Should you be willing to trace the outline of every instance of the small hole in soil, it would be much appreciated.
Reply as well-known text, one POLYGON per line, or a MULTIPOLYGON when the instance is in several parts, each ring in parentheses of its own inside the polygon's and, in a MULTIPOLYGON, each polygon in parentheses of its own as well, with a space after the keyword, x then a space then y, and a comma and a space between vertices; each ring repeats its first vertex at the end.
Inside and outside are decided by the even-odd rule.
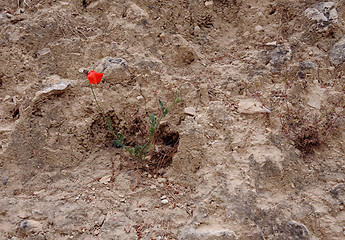
POLYGON ((170 127, 166 124, 162 124, 156 134, 156 140, 155 145, 150 161, 148 162, 149 168, 150 171, 155 172, 162 168, 163 168, 167 167, 171 165, 173 156, 177 153, 177 151, 179 143, 179 133, 175 131, 170 130, 170 127))
POLYGON ((276 11, 276 9, 272 9, 269 13, 271 15, 273 15, 276 11))
POLYGON ((85 0, 83 0, 82 3, 82 4, 85 9, 88 5, 87 1, 85 0))

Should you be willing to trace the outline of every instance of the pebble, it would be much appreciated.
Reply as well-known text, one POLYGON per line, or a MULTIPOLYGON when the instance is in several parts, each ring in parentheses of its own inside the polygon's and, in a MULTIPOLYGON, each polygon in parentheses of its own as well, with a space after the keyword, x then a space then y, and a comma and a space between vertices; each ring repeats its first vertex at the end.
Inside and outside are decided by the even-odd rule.
POLYGON ((24 219, 29 217, 29 214, 25 212, 22 211, 18 213, 18 217, 24 219))
POLYGON ((38 54, 42 56, 43 55, 45 55, 51 52, 52 51, 48 48, 44 48, 40 50, 39 49, 38 54))
POLYGON ((8 176, 5 176, 3 179, 3 185, 5 186, 7 184, 8 180, 8 176))
POLYGON ((3 100, 4 101, 6 101, 12 97, 10 95, 6 95, 3 100))
POLYGON ((28 229, 29 228, 29 224, 27 220, 25 220, 20 223, 20 228, 24 230, 28 229))
POLYGON ((98 181, 103 184, 108 184, 109 183, 111 179, 111 175, 107 175, 103 177, 98 181))
POLYGON ((269 42, 265 44, 268 46, 277 46, 277 41, 272 41, 274 42, 269 42))
POLYGON ((257 25, 255 28, 255 31, 259 32, 264 30, 264 29, 261 25, 257 25))
POLYGON ((144 98, 144 97, 140 95, 141 96, 137 96, 137 100, 145 99, 144 98))
POLYGON ((164 204, 168 204, 169 201, 166 199, 164 199, 160 201, 162 202, 160 203, 164 204))
POLYGON ((212 1, 206 1, 205 4, 206 7, 211 6, 215 3, 212 1))
POLYGON ((196 114, 196 109, 193 107, 188 107, 184 109, 184 113, 191 116, 195 116, 196 114))
POLYGON ((167 182, 167 179, 160 177, 158 178, 157 179, 158 183, 163 183, 167 182))

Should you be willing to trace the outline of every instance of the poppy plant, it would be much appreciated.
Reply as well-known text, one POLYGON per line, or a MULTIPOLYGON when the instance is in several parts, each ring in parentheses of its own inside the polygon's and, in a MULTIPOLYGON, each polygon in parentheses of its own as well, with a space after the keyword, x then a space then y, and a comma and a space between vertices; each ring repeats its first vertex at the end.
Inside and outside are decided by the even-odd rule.
POLYGON ((84 70, 83 72, 86 74, 89 81, 91 90, 95 101, 107 124, 109 130, 114 136, 116 140, 116 141, 120 143, 118 145, 122 146, 122 142, 119 142, 120 141, 119 137, 121 136, 119 135, 118 135, 114 132, 114 128, 112 127, 112 123, 111 119, 107 116, 105 114, 98 101, 94 91, 93 86, 94 84, 98 84, 100 83, 103 76, 103 73, 99 73, 92 70, 93 71, 84 70))
POLYGON ((87 74, 87 77, 89 81, 90 84, 98 84, 100 83, 103 76, 103 73, 99 73, 92 70, 93 71, 89 71, 87 74))
POLYGON ((154 149, 155 143, 155 134, 158 128, 163 117, 164 117, 169 113, 176 103, 180 102, 179 92, 177 90, 174 96, 174 101, 171 105, 169 109, 164 106, 163 102, 159 98, 159 104, 161 107, 161 114, 158 118, 153 112, 150 116, 150 133, 149 138, 145 144, 141 145, 136 145, 135 147, 127 146, 125 144, 125 136, 121 132, 117 132, 115 128, 112 125, 112 119, 106 115, 104 111, 101 107, 97 99, 94 89, 94 84, 98 84, 102 81, 103 73, 99 73, 94 71, 89 71, 85 69, 83 72, 87 77, 89 81, 91 90, 96 104, 104 119, 107 125, 108 129, 114 137, 113 144, 119 148, 123 148, 129 152, 129 153, 134 159, 142 161, 145 157, 150 152, 151 156, 154 149))

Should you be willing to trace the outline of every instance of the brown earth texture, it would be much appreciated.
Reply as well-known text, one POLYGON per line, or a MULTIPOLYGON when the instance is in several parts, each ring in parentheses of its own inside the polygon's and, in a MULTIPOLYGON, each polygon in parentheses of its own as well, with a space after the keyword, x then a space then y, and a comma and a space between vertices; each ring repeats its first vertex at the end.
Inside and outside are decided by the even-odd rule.
POLYGON ((345 240, 345 99, 345 0, 325 2, 312 0, 130 0, 0 0, 0 239, 103 239, 107 240, 146 239, 213 240, 320 239, 345 240), (84 72, 91 70, 104 73, 103 80, 92 88, 107 119, 111 119, 114 132, 124 134, 123 143, 131 149, 149 141, 151 114, 161 119, 147 150, 140 159, 114 143, 115 139, 94 99, 90 84, 84 72), (163 117, 159 99, 170 112, 163 117), (177 93, 181 101, 173 105, 177 93))

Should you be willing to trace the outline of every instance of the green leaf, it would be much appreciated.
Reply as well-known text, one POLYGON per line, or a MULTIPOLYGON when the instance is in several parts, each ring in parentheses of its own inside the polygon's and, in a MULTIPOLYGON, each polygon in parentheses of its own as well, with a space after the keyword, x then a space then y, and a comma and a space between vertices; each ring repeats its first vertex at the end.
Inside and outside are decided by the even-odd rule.
POLYGON ((150 116, 150 123, 151 127, 154 127, 156 125, 157 117, 156 118, 155 114, 152 113, 150 116))
POLYGON ((168 110, 164 105, 162 101, 159 99, 159 103, 161 107, 162 115, 164 118, 168 113, 169 111, 168 110))
POLYGON ((117 148, 122 148, 123 146, 123 141, 119 140, 113 140, 113 146, 115 146, 117 148))
POLYGON ((176 91, 175 96, 175 103, 179 103, 181 101, 180 96, 180 95, 179 91, 176 91))
POLYGON ((159 98, 158 100, 162 110, 165 108, 163 103, 159 98))

